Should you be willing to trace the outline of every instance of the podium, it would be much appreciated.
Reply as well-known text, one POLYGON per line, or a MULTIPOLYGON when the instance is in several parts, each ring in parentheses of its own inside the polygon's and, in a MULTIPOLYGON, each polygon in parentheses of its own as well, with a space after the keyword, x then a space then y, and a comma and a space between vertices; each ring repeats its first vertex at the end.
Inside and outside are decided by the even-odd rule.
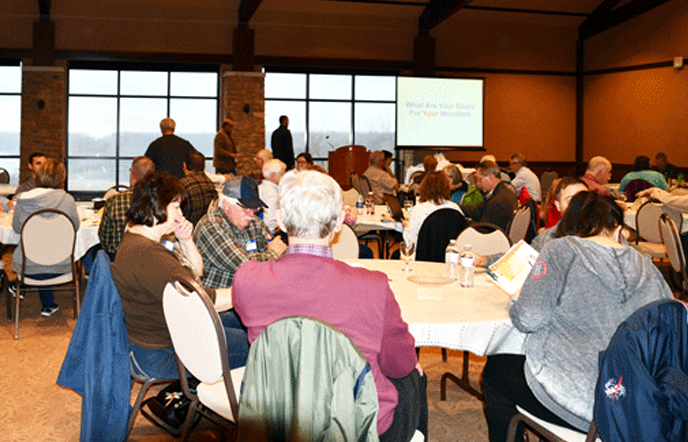
POLYGON ((350 179, 350 175, 353 171, 360 176, 365 172, 369 165, 369 160, 370 152, 368 152, 365 146, 359 145, 341 146, 334 151, 330 151, 328 155, 328 174, 334 178, 345 191, 351 188, 350 179))

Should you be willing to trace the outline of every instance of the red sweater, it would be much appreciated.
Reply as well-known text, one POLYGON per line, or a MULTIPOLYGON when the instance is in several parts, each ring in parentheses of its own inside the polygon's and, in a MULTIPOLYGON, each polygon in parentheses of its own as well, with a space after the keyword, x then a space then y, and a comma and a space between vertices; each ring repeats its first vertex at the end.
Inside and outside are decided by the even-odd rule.
POLYGON ((401 316, 400 309, 390 288, 385 274, 352 267, 334 259, 299 253, 290 253, 277 260, 261 263, 248 261, 236 273, 232 289, 234 307, 248 331, 249 342, 253 342, 265 327, 281 318, 294 315, 304 315, 324 321, 338 328, 356 344, 371 365, 379 400, 378 433, 382 434, 390 427, 397 402, 397 391, 387 377, 400 378, 409 374, 416 364, 415 342, 401 316))

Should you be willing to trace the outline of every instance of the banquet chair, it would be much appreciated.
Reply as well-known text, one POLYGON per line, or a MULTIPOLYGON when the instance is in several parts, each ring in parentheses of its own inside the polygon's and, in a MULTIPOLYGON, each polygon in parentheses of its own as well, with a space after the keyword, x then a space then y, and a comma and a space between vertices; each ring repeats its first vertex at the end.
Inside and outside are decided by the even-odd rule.
POLYGON ((353 189, 354 188, 358 193, 362 194, 361 179, 361 178, 356 172, 352 171, 350 175, 350 183, 353 189))
POLYGON ((4 168, 0 167, 0 184, 9 184, 10 180, 10 176, 8 171, 4 168))
POLYGON ((688 433, 688 342, 688 304, 677 300, 662 299, 639 308, 618 327, 607 348, 599 357, 599 374, 596 386, 593 415, 600 437, 605 441, 685 441, 688 433))
MULTIPOLYGON (((490 223, 473 223, 459 234, 456 240, 456 246, 460 250, 467 245, 471 245, 475 253, 486 256, 493 255, 502 254, 509 250, 511 246, 510 242, 504 231, 499 227, 490 223)), ((446 400, 446 388, 447 380, 450 380, 475 397, 481 400, 483 396, 481 392, 475 389, 469 382, 469 351, 463 351, 463 370, 460 377, 457 376, 450 372, 445 372, 441 378, 440 395, 441 400, 446 400)), ((446 362, 446 352, 443 348, 442 353, 443 362, 446 362)))
POLYGON ((544 197, 549 191, 555 180, 559 178, 558 172, 551 170, 546 170, 540 177, 541 191, 542 196, 543 194, 543 200, 544 202, 544 197))
POLYGON ((23 256, 21 264, 21 270, 17 275, 17 294, 15 298, 15 340, 18 339, 19 333, 20 303, 21 293, 50 288, 70 289, 74 291, 74 319, 78 317, 80 309, 80 269, 75 261, 74 256, 76 237, 76 227, 67 214, 57 209, 42 209, 35 212, 27 218, 22 227, 20 237, 20 245, 23 256), (48 279, 42 280, 36 279, 26 274, 26 265, 28 261, 44 267, 50 267, 58 264, 68 259, 71 263, 70 271, 48 279))
POLYGON ((367 176, 363 175, 362 174, 360 178, 361 180, 361 192, 364 198, 365 200, 370 192, 372 192, 372 187, 370 182, 367 176))
POLYGON ((110 187, 104 194, 102 198, 106 200, 122 192, 127 190, 129 187, 125 185, 120 184, 110 187))
POLYGON ((197 413, 225 428, 230 428, 236 424, 238 413, 238 400, 245 367, 230 369, 226 339, 222 324, 215 307, 203 288, 193 280, 179 277, 169 279, 163 293, 163 311, 177 359, 182 389, 184 393, 191 401, 187 417, 182 428, 182 441, 186 442, 197 413), (195 393, 190 390, 187 375, 187 371, 200 381, 195 393))
POLYGON ((663 259, 667 253, 666 248, 663 243, 659 228, 659 219, 663 211, 663 204, 648 201, 639 208, 636 214, 636 229, 637 233, 636 244, 639 249, 653 258, 663 259))
POLYGON ((370 366, 354 343, 339 330, 319 320, 302 316, 289 316, 276 321, 266 327, 252 344, 248 358, 239 412, 238 433, 237 442, 244 442, 338 440, 363 441, 378 441, 377 420, 378 408, 377 391, 370 366))
POLYGON ((600 442, 595 422, 593 421, 587 433, 574 430, 551 423, 532 415, 517 405, 518 414, 513 417, 509 426, 506 442, 511 442, 516 440, 516 436, 519 431, 523 431, 518 427, 522 424, 526 427, 534 431, 540 436, 540 440, 555 442, 592 442, 596 441, 600 442))
POLYGON ((511 243, 515 244, 522 240, 526 240, 526 239, 533 215, 531 208, 527 204, 523 204, 515 210, 511 220, 507 229, 507 234, 511 243))
POLYGON ((675 273, 680 276, 680 281, 679 285, 681 292, 681 296, 684 297, 688 294, 688 274, 686 268, 685 256, 683 246, 679 234, 679 230, 671 217, 666 213, 662 213, 659 220, 659 228, 671 266, 675 273))
POLYGON ((441 262, 445 262, 445 250, 451 239, 455 239, 467 226, 467 221, 461 212, 450 208, 446 208, 437 210, 429 215, 423 222, 419 231, 416 248, 416 253, 415 260, 420 261, 441 262))
POLYGON ((351 227, 344 223, 340 232, 336 236, 331 246, 334 259, 340 260, 347 259, 357 259, 359 255, 359 245, 357 236, 351 227))
MULTIPOLYGON (((136 383, 142 384, 137 395, 128 419, 126 436, 125 441, 128 439, 132 431, 139 412, 145 416, 150 421, 157 425, 161 426, 156 419, 149 415, 142 407, 145 397, 152 387, 157 385, 170 384, 178 379, 163 379, 152 377, 145 373, 138 364, 133 351, 129 351, 129 358, 130 375, 132 380, 131 387, 136 383)), ((181 436, 181 432, 165 425, 164 429, 177 437, 181 436)))
POLYGON ((358 199, 359 193, 356 189, 352 187, 351 189, 344 191, 342 191, 342 196, 343 204, 353 208, 355 208, 358 199))

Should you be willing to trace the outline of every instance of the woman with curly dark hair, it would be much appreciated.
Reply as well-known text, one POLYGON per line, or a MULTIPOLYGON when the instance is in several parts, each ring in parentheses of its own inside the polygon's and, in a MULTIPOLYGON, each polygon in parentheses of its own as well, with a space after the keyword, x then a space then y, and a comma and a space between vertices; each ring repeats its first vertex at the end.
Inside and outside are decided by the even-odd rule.
MULTIPOLYGON (((167 281, 174 276, 197 279, 203 274, 203 261, 192 239, 193 225, 183 217, 180 207, 184 189, 177 179, 166 173, 153 173, 136 183, 133 192, 131 205, 127 215, 129 222, 112 267, 113 279, 121 296, 130 348, 143 372, 154 378, 170 379, 178 376, 175 355, 164 317, 162 306, 162 294, 167 281)), ((248 339, 235 313, 222 313, 221 317, 226 333, 231 367, 244 366, 248 353, 248 339)), ((229 289, 207 290, 218 311, 228 310, 231 306, 231 295, 229 289)))

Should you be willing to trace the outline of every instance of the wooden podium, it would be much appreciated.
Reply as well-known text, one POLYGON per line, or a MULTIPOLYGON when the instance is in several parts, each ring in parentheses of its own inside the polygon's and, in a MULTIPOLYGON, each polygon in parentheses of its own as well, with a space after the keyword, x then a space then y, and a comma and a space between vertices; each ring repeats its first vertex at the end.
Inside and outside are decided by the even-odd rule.
POLYGON ((361 176, 369 166, 369 160, 370 152, 368 152, 365 146, 359 145, 350 145, 348 146, 343 146, 333 151, 330 151, 328 157, 328 172, 340 185, 342 189, 347 190, 351 187, 350 180, 350 172, 354 172, 361 176))

